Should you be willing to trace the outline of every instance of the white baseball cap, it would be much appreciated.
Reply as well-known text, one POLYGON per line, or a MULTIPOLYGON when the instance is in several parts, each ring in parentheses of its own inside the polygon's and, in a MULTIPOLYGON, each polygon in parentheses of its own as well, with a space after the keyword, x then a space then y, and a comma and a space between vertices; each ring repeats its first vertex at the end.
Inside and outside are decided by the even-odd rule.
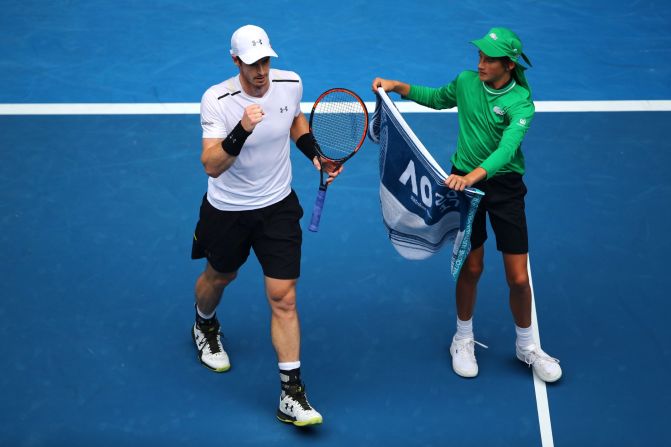
POLYGON ((270 40, 266 32, 260 27, 253 25, 245 25, 236 30, 231 37, 231 48, 230 52, 232 56, 237 56, 246 64, 251 64, 265 57, 279 57, 272 48, 270 44, 270 40))

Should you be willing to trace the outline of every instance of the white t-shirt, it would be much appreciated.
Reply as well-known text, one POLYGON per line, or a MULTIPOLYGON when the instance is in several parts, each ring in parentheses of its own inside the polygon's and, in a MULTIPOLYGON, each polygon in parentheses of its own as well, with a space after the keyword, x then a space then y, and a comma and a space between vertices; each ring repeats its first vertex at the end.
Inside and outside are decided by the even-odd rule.
POLYGON ((303 89, 300 77, 295 72, 271 69, 269 74, 270 86, 264 96, 259 98, 248 96, 241 87, 239 76, 235 76, 208 89, 202 97, 201 106, 201 124, 203 131, 203 138, 225 138, 241 119, 245 108, 253 104, 259 104, 264 112, 263 120, 257 124, 251 135, 247 138, 239 155, 231 167, 217 178, 209 178, 207 196, 210 203, 217 209, 231 211, 257 209, 271 205, 284 199, 291 191, 292 172, 289 155, 290 149, 290 129, 294 119, 300 112, 300 104, 303 89))

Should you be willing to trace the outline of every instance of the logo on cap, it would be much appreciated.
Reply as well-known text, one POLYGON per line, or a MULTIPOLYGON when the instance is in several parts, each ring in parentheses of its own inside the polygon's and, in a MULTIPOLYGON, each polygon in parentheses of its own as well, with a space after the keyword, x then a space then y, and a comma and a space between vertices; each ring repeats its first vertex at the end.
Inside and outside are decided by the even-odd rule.
MULTIPOLYGON (((252 40, 252 46, 256 46, 257 45, 257 41, 256 40, 252 40)), ((262 45, 263 44, 262 39, 259 39, 258 42, 259 45, 262 45)))
POLYGON ((490 33, 489 36, 491 38, 494 40, 498 40, 498 35, 497 37, 496 33, 490 33))

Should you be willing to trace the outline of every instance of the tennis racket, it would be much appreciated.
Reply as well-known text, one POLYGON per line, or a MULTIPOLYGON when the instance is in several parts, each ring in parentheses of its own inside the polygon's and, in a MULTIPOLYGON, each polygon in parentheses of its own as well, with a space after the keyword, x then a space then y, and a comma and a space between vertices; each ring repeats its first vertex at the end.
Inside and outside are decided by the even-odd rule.
MULTIPOLYGON (((357 94, 349 90, 340 87, 324 91, 314 103, 310 116, 309 123, 310 129, 317 142, 317 150, 320 156, 340 166, 354 155, 364 143, 368 126, 368 114, 365 104, 357 94)), ((320 184, 312 214, 309 230, 316 233, 318 230, 328 184, 324 181, 324 162, 320 171, 320 184)))

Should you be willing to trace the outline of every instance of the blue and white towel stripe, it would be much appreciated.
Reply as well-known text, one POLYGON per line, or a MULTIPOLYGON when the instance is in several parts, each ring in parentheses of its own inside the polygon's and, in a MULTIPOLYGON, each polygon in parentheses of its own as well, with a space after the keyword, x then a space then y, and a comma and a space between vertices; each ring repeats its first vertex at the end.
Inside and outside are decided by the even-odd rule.
POLYGON ((435 160, 407 124, 389 97, 382 89, 378 89, 376 108, 369 126, 369 138, 380 145, 380 197, 383 219, 393 246, 404 258, 417 260, 427 258, 435 253, 447 242, 454 243, 451 264, 451 272, 454 279, 458 277, 460 269, 470 250, 471 225, 480 200, 484 193, 474 188, 469 188, 464 192, 457 192, 448 188, 443 184, 448 175, 435 160))

